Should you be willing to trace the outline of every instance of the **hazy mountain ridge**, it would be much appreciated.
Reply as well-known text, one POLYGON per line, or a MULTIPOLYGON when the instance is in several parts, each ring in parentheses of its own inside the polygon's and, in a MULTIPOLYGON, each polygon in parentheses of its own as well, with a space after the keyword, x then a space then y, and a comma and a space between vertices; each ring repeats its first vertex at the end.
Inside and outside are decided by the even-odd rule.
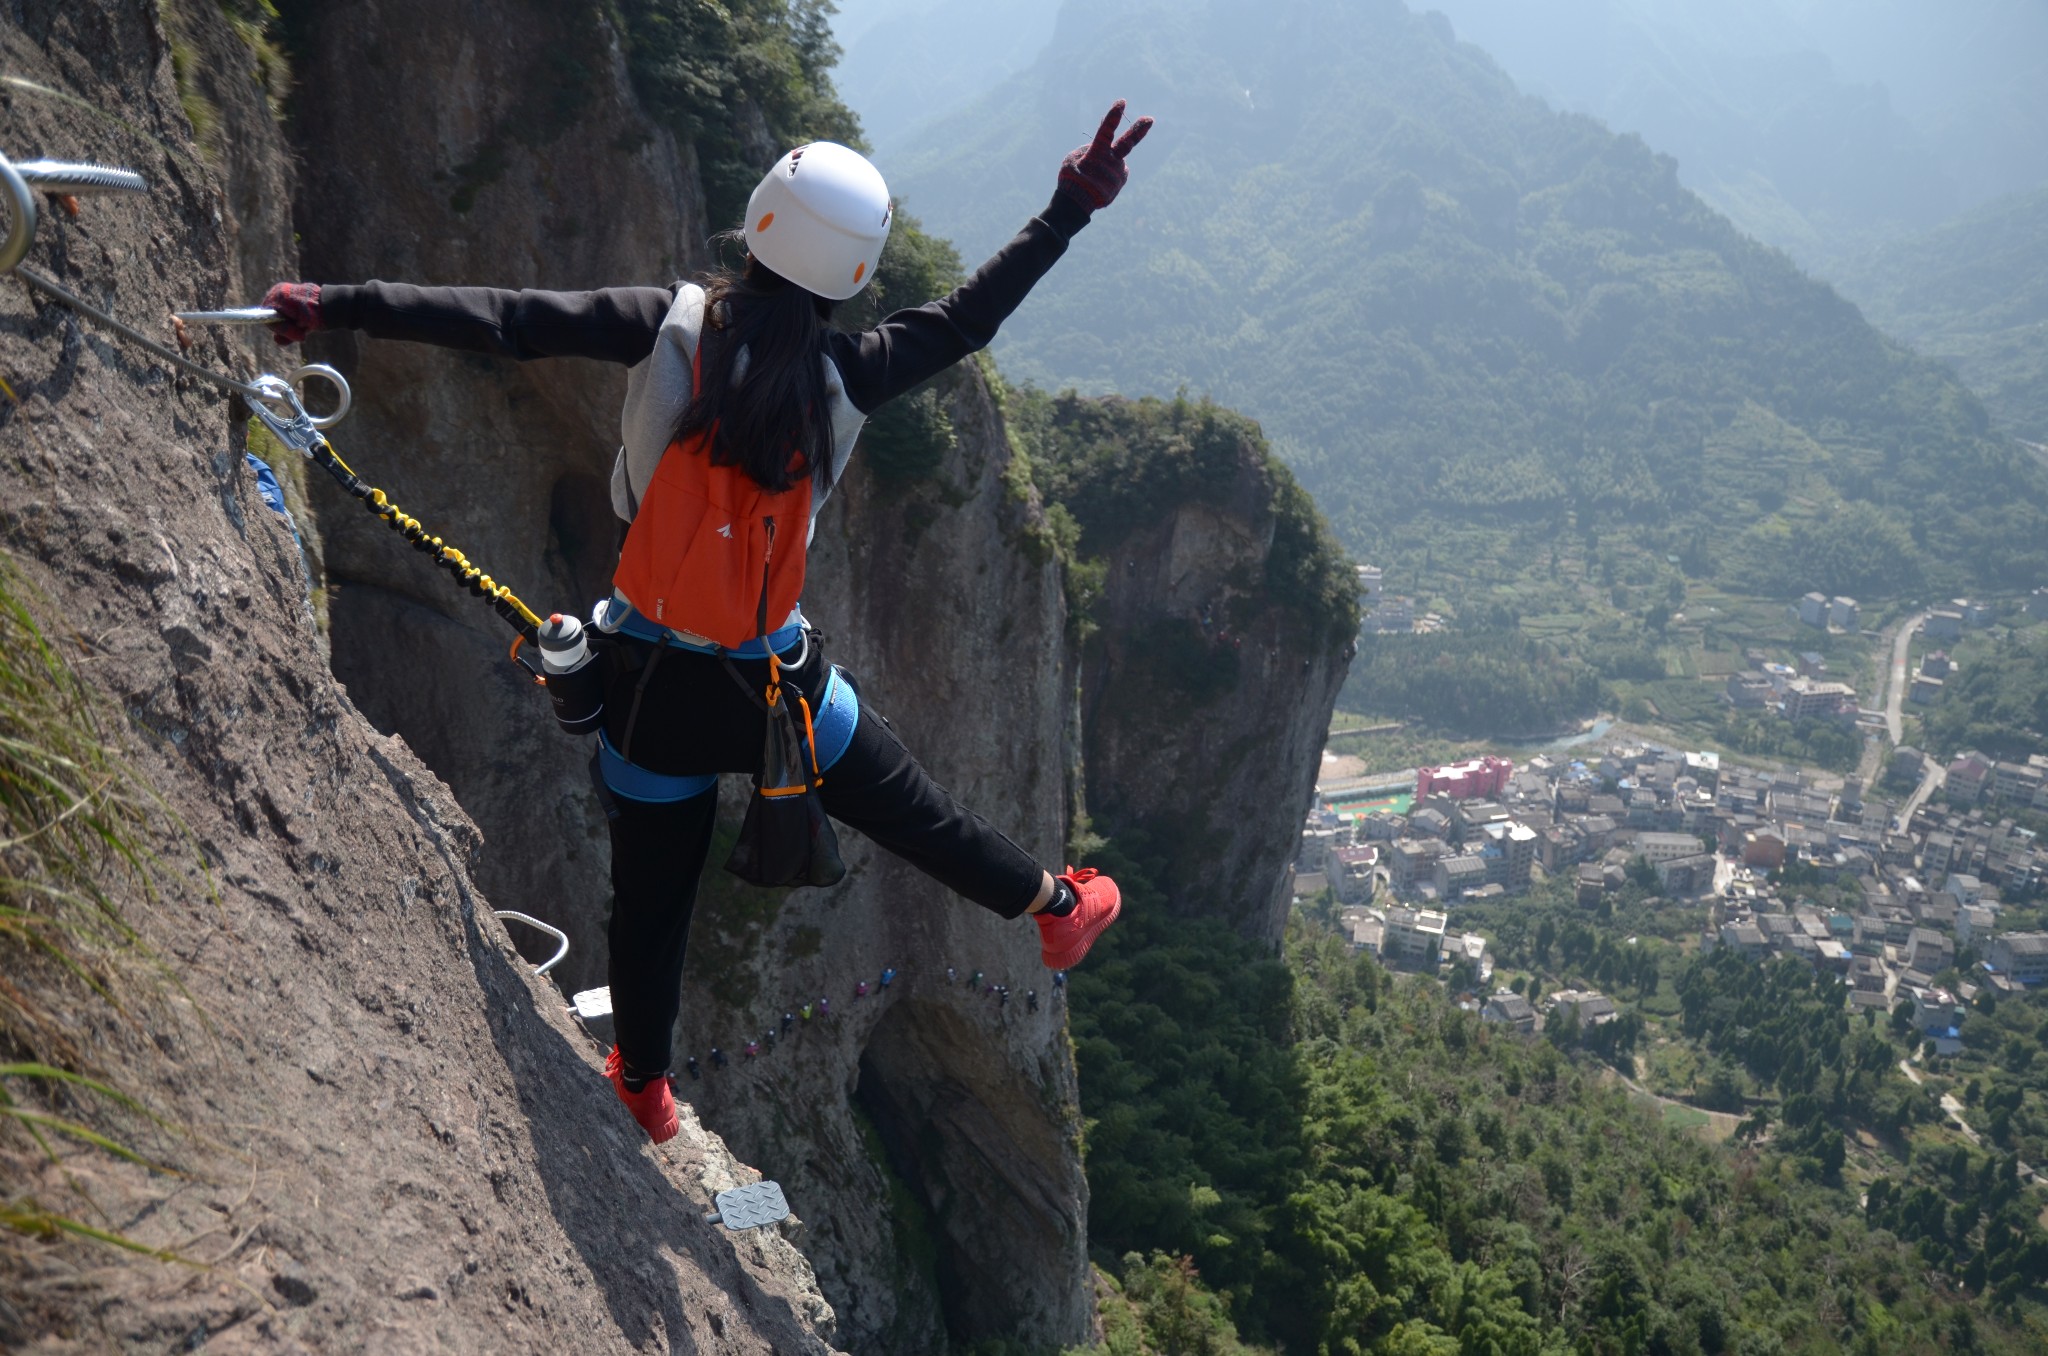
POLYGON ((2048 570, 2038 531, 2048 483, 2033 458, 1991 436, 1983 409, 1945 373, 1888 342, 1841 299, 1738 231, 1680 185, 1673 161, 1526 95, 1440 16, 1415 17, 1393 0, 1172 6, 1132 0, 1064 11, 1057 36, 1032 68, 961 111, 890 169, 912 207, 969 254, 996 242, 1043 199, 1042 169, 1115 94, 1162 120, 1139 155, 1133 189, 1087 234, 1005 333, 1005 368, 1046 385, 1165 394, 1184 384, 1258 416, 1355 551, 1396 550, 1490 523, 1598 523, 1642 538, 1711 531, 1728 565, 1760 591, 1805 589, 1784 544, 1858 499, 1902 544, 1907 568, 1832 580, 1840 588, 1909 588, 1922 578, 2024 580, 2048 570))
POLYGON ((1882 6, 1801 0, 1562 0, 1536 7, 1507 0, 1413 0, 1416 8, 1448 14, 1460 37, 1484 48, 1522 87, 1568 110, 1588 113, 1678 159, 1682 180, 1748 232, 1832 276, 1832 266, 1859 249, 1929 227, 1996 196, 2048 179, 2048 125, 2023 92, 2048 78, 2048 34, 2040 8, 1988 0, 1942 5, 1906 0, 1882 6))
POLYGON ((1841 284, 1873 322, 1930 356, 1950 363, 1981 397, 1994 417, 2018 436, 2035 442, 2048 441, 2048 227, 2048 185, 2030 192, 2012 195, 1929 232, 1883 246, 1841 267, 1841 284))

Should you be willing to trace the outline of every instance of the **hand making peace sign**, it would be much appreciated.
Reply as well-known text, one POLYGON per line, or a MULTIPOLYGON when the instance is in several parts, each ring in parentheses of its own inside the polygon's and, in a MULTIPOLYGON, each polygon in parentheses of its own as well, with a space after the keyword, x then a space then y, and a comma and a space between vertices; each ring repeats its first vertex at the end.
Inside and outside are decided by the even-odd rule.
POLYGON ((1059 189, 1092 210, 1103 208, 1112 202, 1129 178, 1125 158, 1144 138, 1155 122, 1151 116, 1140 116, 1120 138, 1116 133, 1126 107, 1126 101, 1119 99, 1108 111, 1092 141, 1071 151, 1063 160, 1059 174, 1059 189))

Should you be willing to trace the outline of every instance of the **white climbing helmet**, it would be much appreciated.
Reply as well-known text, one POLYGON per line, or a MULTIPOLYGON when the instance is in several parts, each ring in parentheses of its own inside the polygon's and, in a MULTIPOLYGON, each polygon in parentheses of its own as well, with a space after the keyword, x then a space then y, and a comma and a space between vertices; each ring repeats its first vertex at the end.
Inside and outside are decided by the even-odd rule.
POLYGON ((796 148, 784 156, 758 184, 749 201, 743 236, 749 251, 769 269, 817 295, 839 302, 855 295, 872 279, 888 234, 893 208, 883 177, 863 155, 843 145, 820 141, 796 148))

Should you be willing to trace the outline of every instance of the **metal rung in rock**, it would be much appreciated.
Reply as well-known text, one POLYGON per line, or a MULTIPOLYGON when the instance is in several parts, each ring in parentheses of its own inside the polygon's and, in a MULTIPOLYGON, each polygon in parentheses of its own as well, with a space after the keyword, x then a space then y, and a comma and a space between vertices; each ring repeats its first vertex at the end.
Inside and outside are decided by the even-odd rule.
POLYGON ((722 1223, 727 1229, 740 1230, 773 1224, 789 1217, 791 1213, 782 1189, 777 1181, 765 1181, 717 1193, 714 1198, 716 1210, 706 1216, 707 1222, 722 1223))
MULTIPOLYGON (((492 915, 501 921, 514 921, 546 933, 555 939, 558 945, 556 952, 549 960, 536 967, 533 974, 543 976, 569 954, 570 944, 566 934, 552 925, 518 911, 506 910, 495 910, 492 915)), ((259 406, 255 413, 276 433, 284 432, 273 422, 259 406)))
POLYGON ((70 162, 43 159, 16 163, 13 168, 32 187, 40 191, 74 195, 105 193, 140 193, 148 191, 145 180, 134 171, 84 162, 70 162))

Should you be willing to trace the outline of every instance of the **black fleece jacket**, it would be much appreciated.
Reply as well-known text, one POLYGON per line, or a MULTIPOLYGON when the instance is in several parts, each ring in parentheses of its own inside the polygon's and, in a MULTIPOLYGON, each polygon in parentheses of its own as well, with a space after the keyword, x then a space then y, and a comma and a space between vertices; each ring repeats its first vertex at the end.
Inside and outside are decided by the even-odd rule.
MULTIPOLYGON (((633 366, 649 355, 677 288, 634 286, 580 292, 420 286, 375 281, 361 285, 331 284, 321 288, 321 313, 325 327, 359 329, 379 338, 414 341, 519 359, 576 356, 633 366)), ((1089 210, 1058 192, 1048 206, 950 295, 921 306, 894 312, 872 328, 854 333, 828 332, 824 350, 841 374, 848 399, 864 415, 990 343, 998 328, 1064 252, 1071 237, 1089 222, 1089 210)))

